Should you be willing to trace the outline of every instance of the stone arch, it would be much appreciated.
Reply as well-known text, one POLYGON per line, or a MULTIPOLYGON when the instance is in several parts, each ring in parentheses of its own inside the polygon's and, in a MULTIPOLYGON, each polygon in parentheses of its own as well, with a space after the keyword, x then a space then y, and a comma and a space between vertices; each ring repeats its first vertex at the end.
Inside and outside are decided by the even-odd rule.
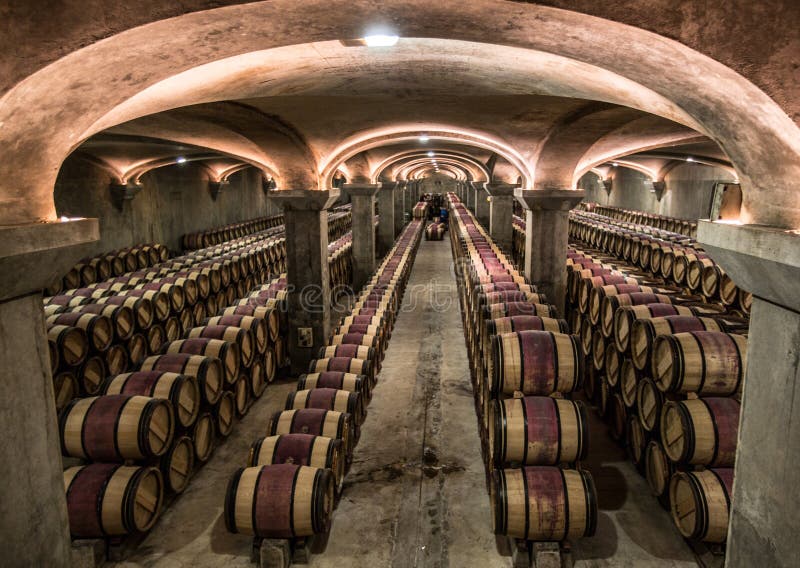
MULTIPOLYGON (((791 188, 800 176, 800 129, 768 95, 730 68, 682 44, 646 30, 579 13, 532 4, 494 0, 477 0, 466 9, 458 0, 443 0, 434 4, 402 0, 393 4, 394 23, 401 37, 482 42, 488 51, 498 46, 484 42, 503 28, 502 45, 524 50, 531 56, 578 66, 594 75, 591 98, 624 104, 694 126, 720 144, 735 165, 746 194, 742 221, 796 228, 800 223, 800 196, 791 188), (446 13, 449 25, 440 25, 446 13)), ((369 23, 382 17, 382 6, 367 4, 355 11, 350 0, 331 0, 310 11, 306 5, 288 0, 256 2, 191 13, 130 29, 74 52, 37 71, 10 89, 2 99, 0 142, 7 150, 0 168, 0 225, 53 219, 52 186, 61 161, 103 118, 137 94, 160 81, 206 63, 259 50, 360 36, 369 23), (71 124, 67 133, 62 124, 71 124)), ((168 98, 149 101, 154 104, 153 113, 176 103, 168 98)), ((554 79, 556 87, 579 78, 559 68, 562 79, 554 79)), ((579 97, 590 94, 569 84, 564 89, 579 97)))

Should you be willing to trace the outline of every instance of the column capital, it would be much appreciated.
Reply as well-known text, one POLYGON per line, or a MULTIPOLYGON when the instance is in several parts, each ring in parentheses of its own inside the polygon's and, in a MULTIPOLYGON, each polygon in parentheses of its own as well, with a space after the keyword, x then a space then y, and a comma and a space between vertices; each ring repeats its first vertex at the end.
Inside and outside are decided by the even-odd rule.
POLYGON ((740 225, 699 220, 698 225, 698 240, 712 257, 728 274, 739 287, 750 292, 757 297, 791 310, 800 312, 800 297, 797 293, 798 285, 800 281, 800 234, 790 230, 760 225, 740 225))
POLYGON ((476 190, 480 190, 485 189, 485 186, 487 182, 475 181, 471 181, 470 184, 472 188, 476 190))
POLYGON ((491 182, 485 184, 485 188, 491 197, 513 197, 516 189, 520 187, 518 184, 513 184, 502 182, 491 182))
POLYGON ((537 190, 527 190, 520 188, 514 190, 514 195, 526 210, 568 211, 576 207, 585 197, 585 191, 581 190, 567 190, 559 189, 537 190))
POLYGON ((340 190, 337 188, 327 190, 305 190, 301 189, 293 190, 284 190, 276 191, 270 195, 270 199, 274 200, 285 209, 292 210, 327 210, 337 201, 340 195, 340 190))
POLYGON ((386 184, 378 183, 349 183, 343 185, 342 189, 348 192, 351 196, 366 197, 376 196, 377 192, 386 184))

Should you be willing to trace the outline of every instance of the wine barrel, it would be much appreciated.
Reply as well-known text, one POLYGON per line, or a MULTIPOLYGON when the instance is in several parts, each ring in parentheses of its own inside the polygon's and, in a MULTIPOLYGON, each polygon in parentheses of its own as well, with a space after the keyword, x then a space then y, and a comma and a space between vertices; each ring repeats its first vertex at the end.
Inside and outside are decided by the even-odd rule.
POLYGON ((635 368, 630 358, 626 357, 622 360, 619 377, 620 393, 624 403, 627 408, 633 408, 636 404, 639 378, 639 374, 635 368))
POLYGON ((602 303, 605 298, 623 294, 642 293, 657 293, 657 290, 663 290, 660 288, 654 288, 638 284, 628 283, 614 284, 600 287, 592 288, 587 310, 586 311, 590 320, 593 325, 598 325, 601 319, 602 303))
POLYGON ((101 304, 89 304, 72 308, 71 311, 82 314, 92 314, 102 316, 108 318, 112 325, 113 332, 117 341, 126 341, 132 336, 136 325, 134 318, 134 314, 132 309, 123 305, 101 304))
MULTIPOLYGON (((258 354, 263 354, 271 342, 266 319, 257 318, 252 316, 240 315, 225 315, 208 318, 204 325, 209 326, 227 326, 249 330, 253 341, 253 345, 250 351, 255 350, 258 354)), ((244 365, 248 365, 254 355, 243 351, 245 346, 240 344, 240 348, 242 348, 242 359, 244 365)))
POLYGON ((644 377, 638 382, 636 397, 636 405, 638 412, 638 416, 643 428, 647 432, 653 432, 658 431, 663 404, 668 400, 667 396, 659 390, 654 381, 648 377, 644 377))
POLYGON ((657 336, 652 347, 652 366, 653 376, 659 389, 665 392, 694 392, 705 395, 726 396, 734 394, 740 387, 746 366, 747 338, 738 335, 708 331, 696 331, 691 332, 657 336))
POLYGON ((266 435, 292 434, 297 433, 328 437, 341 440, 345 452, 348 457, 352 456, 352 452, 355 445, 355 432, 351 414, 321 409, 307 408, 306 409, 282 411, 272 415, 267 427, 266 435))
MULTIPOLYGON (((149 302, 152 313, 153 321, 164 321, 169 317, 171 308, 169 298, 165 293, 158 290, 130 289, 118 293, 116 297, 125 298, 127 302, 131 299, 140 299, 149 302)), ((144 309, 145 304, 138 303, 140 309, 144 309)), ((108 303, 113 303, 110 299, 108 303)))
POLYGON ((630 334, 631 356, 636 368, 640 370, 646 369, 647 365, 651 360, 653 342, 658 335, 667 335, 692 331, 724 331, 723 325, 715 319, 684 315, 670 315, 667 316, 635 320, 630 334))
POLYGON ((224 373, 220 359, 182 353, 173 353, 159 356, 151 356, 144 361, 141 366, 141 371, 162 371, 178 373, 192 376, 196 378, 203 398, 206 402, 213 405, 221 395, 224 379, 224 373))
POLYGON ((371 399, 372 393, 371 384, 367 376, 340 372, 330 372, 325 372, 301 375, 298 381, 297 390, 303 390, 321 388, 329 388, 342 390, 350 392, 357 392, 361 394, 364 401, 367 402, 371 399))
POLYGON ((721 468, 690 472, 679 472, 672 476, 669 487, 669 491, 672 517, 678 529, 684 537, 713 543, 723 543, 727 537, 733 479, 733 468, 721 468))
POLYGON ((140 333, 134 333, 126 343, 126 350, 131 368, 138 368, 139 366, 149 354, 149 348, 146 337, 140 333))
POLYGON ((372 372, 373 366, 371 360, 349 357, 328 357, 312 360, 309 365, 309 373, 316 373, 328 371, 335 371, 367 376, 374 385, 375 374, 372 372))
POLYGON ((250 365, 258 353, 264 354, 264 351, 258 352, 256 348, 256 341, 254 337, 254 332, 249 329, 223 325, 207 325, 189 329, 186 334, 187 338, 194 339, 194 338, 215 339, 236 344, 241 358, 241 363, 246 367, 250 365))
POLYGON ((176 421, 178 425, 184 428, 190 427, 196 419, 200 408, 200 393, 197 379, 192 376, 169 372, 149 371, 139 371, 111 377, 105 385, 104 394, 109 395, 119 394, 136 395, 169 400, 175 413, 176 421))
POLYGON ((173 411, 170 401, 163 399, 158 399, 135 395, 108 395, 96 397, 75 399, 66 406, 59 415, 62 455, 92 460, 110 462, 145 459, 159 456, 166 452, 171 445, 174 431, 173 411))
POLYGON ((159 469, 161 470, 163 478, 167 488, 174 493, 179 494, 183 492, 187 486, 193 471, 195 458, 195 453, 192 441, 188 436, 183 436, 175 439, 171 448, 159 461, 159 469))
POLYGON ((239 344, 222 340, 203 338, 191 338, 175 341, 164 345, 162 349, 163 354, 185 353, 219 359, 222 363, 226 384, 232 384, 239 378, 240 362, 239 344))
POLYGON ((209 412, 203 412, 198 417, 191 431, 191 437, 195 453, 195 458, 198 462, 203 463, 207 462, 210 458, 214 450, 215 444, 216 421, 213 415, 209 412))
MULTIPOLYGON (((113 344, 103 354, 104 371, 102 378, 104 379, 108 376, 118 375, 127 371, 131 364, 131 360, 125 345, 119 344, 113 344)), ((144 359, 142 358, 139 363, 144 359)), ((145 346, 146 349, 146 341, 145 346)))
POLYGON ((216 432, 223 438, 229 436, 232 431, 236 414, 236 399, 234 393, 230 391, 224 391, 212 408, 212 414, 215 420, 216 432))
POLYGON ((737 445, 740 405, 734 398, 720 398, 709 397, 682 401, 671 401, 664 404, 660 420, 661 440, 665 452, 672 461, 696 465, 703 465, 711 467, 728 467, 734 464, 737 445))
POLYGON ((181 313, 187 305, 187 300, 184 287, 180 285, 167 282, 144 282, 135 285, 133 290, 153 291, 160 292, 166 295, 171 311, 175 313, 181 313))
POLYGON ((309 408, 316 408, 350 413, 353 417, 356 426, 363 424, 366 416, 366 410, 360 393, 330 388, 313 388, 315 389, 300 390, 287 394, 286 410, 309 408))
POLYGON ((334 502, 334 478, 329 470, 286 463, 238 469, 234 474, 227 488, 224 514, 226 526, 229 532, 246 534, 264 538, 289 538, 310 536, 328 531, 334 502))
POLYGON ((617 310, 621 307, 655 304, 672 304, 672 298, 668 295, 649 292, 636 292, 627 294, 621 294, 614 296, 607 296, 602 299, 601 304, 601 315, 600 319, 601 329, 605 337, 610 337, 614 334, 616 316, 617 310))
POLYGON ((84 330, 79 328, 63 325, 48 326, 47 334, 49 342, 53 344, 58 352, 60 361, 67 366, 74 367, 79 365, 85 360, 88 353, 89 347, 88 339, 84 330))
POLYGON ((622 361, 622 357, 613 344, 609 344, 606 348, 605 359, 605 376, 609 386, 615 387, 619 384, 622 361))
POLYGON ((235 409, 237 417, 241 418, 245 416, 249 410, 251 401, 251 397, 250 382, 248 376, 243 375, 231 386, 231 392, 233 393, 235 401, 235 409))
MULTIPOLYGON (((684 265, 680 270, 685 270, 685 281, 686 285, 690 290, 695 291, 703 287, 704 271, 707 267, 715 267, 714 261, 707 257, 702 257, 689 261, 687 256, 678 259, 678 262, 684 265)), ((713 292, 705 295, 709 296, 714 296, 713 292)))
POLYGON ((99 393, 107 375, 105 363, 103 358, 99 356, 88 357, 80 369, 76 374, 82 393, 88 396, 93 396, 99 393))
POLYGON ((482 306, 483 319, 492 320, 505 317, 518 316, 537 316, 547 318, 557 318, 557 310, 554 305, 523 302, 504 302, 482 306))
POLYGON ((493 369, 491 391, 493 397, 497 397, 500 393, 509 394, 519 391, 527 395, 548 395, 554 392, 571 392, 581 387, 584 363, 576 336, 543 331, 524 331, 495 336, 493 343, 493 369))
POLYGON ((489 336, 515 332, 536 330, 543 331, 550 331, 560 333, 569 333, 569 326, 565 320, 538 316, 523 315, 517 316, 503 317, 486 321, 486 328, 489 336))
POLYGON ((146 331, 147 335, 148 353, 155 354, 160 352, 162 347, 168 340, 165 326, 161 324, 154 324, 146 331))
POLYGON ((240 315, 253 317, 257 319, 261 319, 266 321, 269 340, 274 342, 280 334, 282 328, 281 324, 279 311, 274 307, 244 305, 227 307, 219 314, 223 316, 234 315, 240 315))
POLYGON ((95 463, 71 468, 63 472, 70 531, 73 538, 102 538, 144 532, 151 528, 159 516, 163 497, 163 479, 158 469, 153 467, 136 467, 105 463, 95 463))
POLYGON ((663 504, 668 500, 668 494, 670 479, 676 470, 676 466, 670 461, 664 452, 660 443, 655 440, 651 440, 648 444, 645 451, 645 476, 652 492, 663 504))
POLYGON ((156 371, 139 371, 132 373, 127 373, 110 378, 105 387, 104 393, 108 395, 118 394, 139 395, 169 400, 174 411, 177 424, 184 428, 191 426, 197 418, 197 414, 200 410, 200 389, 197 384, 197 378, 187 375, 156 371))
POLYGON ((494 464, 498 466, 513 462, 528 465, 555 465, 585 459, 588 451, 588 423, 584 403, 548 397, 524 397, 493 401, 489 437, 494 464))
POLYGON ((318 357, 319 359, 334 358, 350 358, 366 360, 372 363, 369 371, 370 377, 375 377, 378 373, 380 369, 380 358, 372 347, 366 346, 346 344, 340 345, 331 345, 321 348, 318 357))
POLYGON ((645 454, 648 441, 647 433, 642 427, 640 422, 637 416, 631 416, 628 418, 627 431, 627 446, 629 455, 632 462, 640 468, 644 466, 645 454))
POLYGON ((550 466, 527 466, 517 469, 494 470, 491 483, 491 497, 494 533, 520 539, 539 541, 560 541, 594 535, 597 523, 597 499, 592 477, 587 471, 562 469, 550 466))
POLYGON ((591 357, 594 367, 598 371, 603 369, 605 364, 605 358, 606 348, 605 339, 600 329, 595 329, 591 336, 591 341, 592 345, 591 350, 591 357))
POLYGON ((73 399, 79 395, 79 385, 77 379, 73 373, 67 371, 53 375, 53 386, 56 410, 59 412, 73 399))
POLYGON ((331 470, 334 476, 337 494, 341 491, 345 473, 345 459, 341 440, 306 434, 286 434, 261 438, 255 441, 251 446, 247 463, 247 467, 256 467, 260 466, 285 463, 331 470))

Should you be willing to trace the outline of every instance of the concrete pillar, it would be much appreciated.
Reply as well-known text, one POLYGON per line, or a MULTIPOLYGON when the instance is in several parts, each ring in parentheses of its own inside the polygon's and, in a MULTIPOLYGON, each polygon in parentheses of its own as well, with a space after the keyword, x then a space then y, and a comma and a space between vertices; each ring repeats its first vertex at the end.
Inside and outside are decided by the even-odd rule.
POLYGON ((394 195, 394 184, 390 182, 382 185, 378 193, 379 207, 380 216, 378 230, 378 254, 382 256, 386 254, 392 247, 395 239, 395 218, 394 195))
POLYGON ((345 184, 343 189, 347 190, 350 196, 352 204, 352 227, 353 243, 352 248, 353 270, 353 279, 352 286, 355 291, 360 290, 375 270, 375 260, 376 246, 373 219, 375 212, 376 195, 382 184, 345 184))
POLYGON ((795 498, 800 479, 800 422, 797 418, 800 407, 800 270, 800 236, 782 229, 760 226, 741 226, 699 221, 698 239, 711 256, 739 286, 753 294, 748 343, 746 376, 743 391, 726 558, 728 568, 749 568, 754 566, 791 567, 800 565, 800 548, 797 542, 797 529, 800 525, 800 511, 795 498))
POLYGON ((482 182, 478 184, 475 184, 474 197, 474 213, 479 223, 488 229, 489 227, 489 208, 488 195, 482 182))
POLYGON ((330 331, 330 290, 328 266, 328 209, 339 199, 339 188, 327 191, 307 190, 287 190, 275 192, 272 198, 283 208, 286 234, 289 323, 288 350, 291 362, 291 371, 294 376, 305 372, 311 359, 315 358, 321 346, 326 344, 330 331))
POLYGON ((510 253, 512 248, 513 228, 513 205, 515 201, 514 192, 516 186, 511 184, 503 183, 488 183, 485 187, 491 198, 490 205, 490 235, 497 245, 506 252, 510 253))
POLYGON ((0 228, 0 379, 4 392, 0 402, 0 470, 0 545, 6 566, 26 566, 69 567, 72 553, 63 480, 60 441, 44 320, 41 290, 68 271, 74 263, 89 252, 87 245, 100 238, 97 219, 51 223, 0 228))
POLYGON ((394 234, 395 238, 400 234, 404 226, 404 211, 403 192, 401 182, 395 182, 394 185, 393 195, 394 209, 395 210, 394 217, 394 234))
POLYGON ((566 285, 566 258, 568 243, 568 213, 586 196, 583 190, 525 190, 517 188, 514 195, 526 210, 526 229, 524 275, 542 292, 546 294, 550 302, 558 307, 560 314, 564 315, 566 285))
POLYGON ((475 203, 475 195, 477 187, 482 183, 480 182, 471 182, 470 187, 467 188, 465 205, 468 209, 474 213, 475 203))

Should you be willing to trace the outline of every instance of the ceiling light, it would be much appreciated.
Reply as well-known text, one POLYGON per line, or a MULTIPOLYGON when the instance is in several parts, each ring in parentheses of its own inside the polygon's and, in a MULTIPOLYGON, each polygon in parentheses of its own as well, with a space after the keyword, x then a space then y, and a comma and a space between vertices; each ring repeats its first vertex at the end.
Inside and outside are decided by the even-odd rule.
POLYGON ((430 157, 434 157, 435 155, 436 154, 432 151, 428 151, 430 152, 427 152, 427 156, 430 157))
POLYGON ((423 143, 427 143, 429 140, 429 136, 426 134, 422 134, 419 138, 419 142, 423 143))
POLYGON ((390 47, 395 45, 399 41, 399 36, 393 35, 378 34, 374 35, 365 36, 364 41, 368 47, 390 47))
POLYGON ((688 162, 693 162, 695 161, 694 158, 690 157, 687 157, 686 160, 688 162))
POLYGON ((617 167, 620 165, 616 162, 612 162, 612 167, 617 167))
POLYGON ((185 163, 187 160, 185 157, 181 156, 177 158, 176 159, 176 163, 181 164, 185 163))

